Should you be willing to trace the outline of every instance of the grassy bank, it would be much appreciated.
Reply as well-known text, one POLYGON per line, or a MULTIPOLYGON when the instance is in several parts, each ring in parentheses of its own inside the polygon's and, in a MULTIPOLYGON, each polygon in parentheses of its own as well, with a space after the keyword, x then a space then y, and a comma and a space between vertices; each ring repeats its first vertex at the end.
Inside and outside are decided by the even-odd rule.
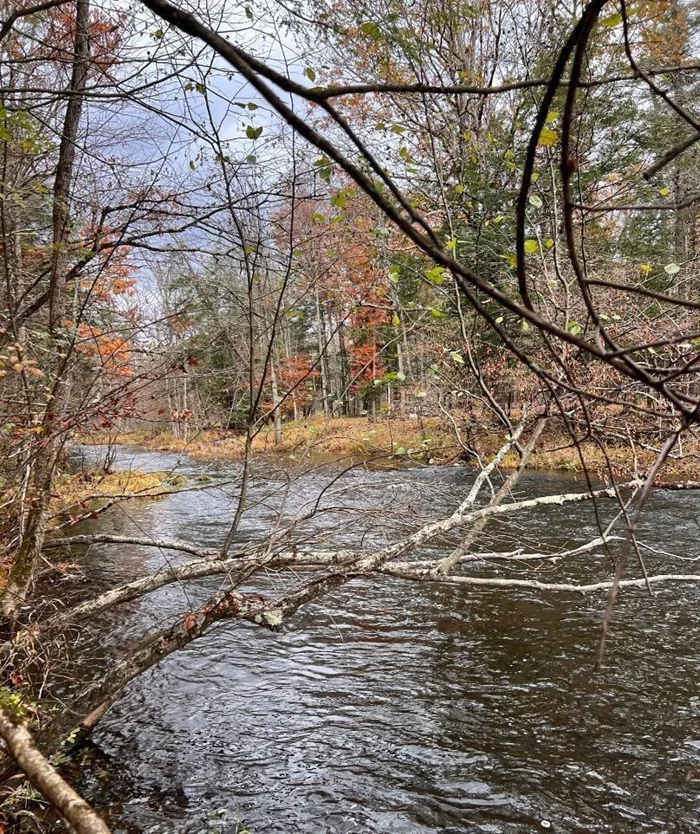
MULTIPOLYGON (((281 443, 275 448, 273 427, 265 427, 253 440, 253 451, 256 456, 281 458, 300 463, 339 460, 367 461, 384 459, 389 463, 411 462, 429 464, 446 464, 473 459, 460 444, 449 419, 432 417, 420 419, 399 418, 370 420, 366 418, 343 418, 325 419, 316 417, 283 424, 281 443)), ((216 430, 205 430, 194 434, 186 441, 176 439, 168 432, 141 431, 120 435, 115 442, 134 444, 153 450, 180 451, 200 460, 240 460, 244 453, 244 435, 216 430)), ((581 445, 587 469, 607 477, 608 461, 617 477, 635 476, 635 467, 642 473, 653 461, 656 453, 639 445, 609 443, 603 447, 590 440, 581 445)), ((528 466, 532 469, 582 471, 583 467, 577 450, 566 433, 553 423, 545 432, 528 466)), ((504 442, 504 432, 492 426, 474 427, 469 432, 462 430, 459 423, 462 444, 486 459, 498 450, 504 442)), ((665 472, 666 478, 697 479, 700 468, 700 456, 696 443, 685 443, 682 455, 677 455, 670 460, 665 472)), ((517 466, 518 456, 513 451, 505 457, 504 468, 517 466)))
POLYGON ((52 519, 56 524, 63 524, 67 518, 74 520, 80 517, 102 511, 119 500, 135 497, 156 497, 167 493, 180 486, 178 475, 174 477, 165 472, 143 472, 137 470, 109 473, 98 472, 62 473, 57 476, 51 503, 52 519))

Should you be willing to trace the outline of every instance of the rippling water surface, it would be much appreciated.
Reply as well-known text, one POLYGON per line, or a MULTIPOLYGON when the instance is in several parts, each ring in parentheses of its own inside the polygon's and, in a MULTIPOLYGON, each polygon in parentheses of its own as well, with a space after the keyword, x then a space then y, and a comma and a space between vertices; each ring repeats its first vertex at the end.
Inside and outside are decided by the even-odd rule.
MULTIPOLYGON (((700 832, 700 590, 691 585, 660 587, 652 599, 637 589, 623 594, 618 606, 605 671, 591 672, 604 596, 545 595, 523 590, 501 591, 383 581, 350 585, 301 613, 278 635, 245 625, 225 623, 135 682, 106 718, 95 739, 105 756, 107 777, 95 795, 108 808, 115 831, 280 834, 414 834, 472 832, 700 832)), ((466 469, 433 469, 347 474, 328 495, 329 512, 318 522, 336 542, 383 539, 389 508, 402 508, 412 519, 441 515, 455 506, 474 477, 466 469), (379 510, 367 527, 350 511, 363 504, 379 510)), ((220 542, 230 518, 232 486, 208 492, 186 492, 157 502, 135 501, 104 515, 85 529, 140 533, 213 545, 220 542)), ((544 541, 559 547, 581 543, 597 534, 590 505, 550 507, 487 527, 487 546, 496 548, 544 541)), ((689 559, 697 555, 699 495, 658 492, 645 518, 644 541, 689 559)), ((289 490, 279 481, 263 477, 241 535, 250 539, 269 530, 281 505, 290 515, 331 479, 321 473, 304 477, 289 490)), ((195 605, 218 585, 214 579, 184 590, 174 585, 110 615, 110 633, 125 633, 159 621, 182 606, 183 594, 195 605)), ((98 581, 115 582, 161 567, 168 555, 140 547, 92 547, 88 555, 89 574, 98 581)), ((118 464, 161 470, 171 468, 194 475, 208 467, 166 453, 154 454, 123 448, 118 464)), ((580 556, 540 579, 595 581, 609 576, 609 564, 601 554, 580 556)), ((583 488, 566 477, 537 475, 524 480, 521 496, 583 488)), ((650 555, 650 569, 693 573, 693 564, 650 555)), ((235 475, 235 468, 221 467, 214 475, 235 475)), ((503 566, 482 573, 510 576, 503 566)))

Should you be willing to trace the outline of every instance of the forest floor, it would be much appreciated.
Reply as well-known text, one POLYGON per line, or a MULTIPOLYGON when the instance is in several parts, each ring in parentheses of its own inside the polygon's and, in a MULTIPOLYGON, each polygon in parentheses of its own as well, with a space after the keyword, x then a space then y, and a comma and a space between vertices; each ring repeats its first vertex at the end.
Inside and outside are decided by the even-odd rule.
MULTIPOLYGON (((409 418, 332 418, 314 417, 283 424, 281 442, 275 447, 273 426, 265 426, 253 440, 253 452, 257 456, 287 460, 293 463, 332 461, 369 462, 379 465, 430 464, 435 465, 475 461, 477 456, 487 459, 504 444, 504 432, 494 426, 465 428, 466 420, 453 424, 444 417, 409 418), (460 438, 456 436, 455 425, 459 428, 460 438)), ((240 460, 244 453, 244 434, 218 430, 191 431, 188 440, 175 438, 169 430, 141 430, 110 437, 112 443, 137 445, 153 450, 182 451, 199 460, 240 460)), ((615 477, 633 477, 644 473, 656 456, 653 442, 612 442, 604 445, 588 440, 579 445, 589 472, 608 481, 611 469, 615 477)), ((563 429, 554 424, 544 434, 537 450, 531 457, 528 469, 582 471, 583 466, 579 452, 563 429)), ((669 460, 664 472, 664 478, 678 480, 697 479, 700 472, 700 445, 689 441, 669 460)), ((509 452, 503 462, 503 468, 513 468, 518 462, 517 452, 509 452)), ((109 442, 103 437, 80 439, 88 443, 109 442)))

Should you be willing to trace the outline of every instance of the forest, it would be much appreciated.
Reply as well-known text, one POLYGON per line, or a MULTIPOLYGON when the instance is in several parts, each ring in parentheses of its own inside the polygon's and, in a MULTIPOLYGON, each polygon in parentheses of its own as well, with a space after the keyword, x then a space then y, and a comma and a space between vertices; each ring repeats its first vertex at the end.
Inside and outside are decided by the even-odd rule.
MULTIPOLYGON (((257 0, 241 5, 218 0, 0 0, 0 832, 299 832, 610 831, 698 831, 691 796, 668 745, 681 732, 669 711, 661 732, 644 697, 651 691, 691 720, 700 665, 680 648, 699 636, 696 555, 700 446, 700 4, 693 0, 257 0), (570 746, 534 758, 543 783, 520 784, 534 751, 467 747, 494 765, 454 771, 466 747, 433 740, 415 765, 369 767, 354 794, 332 767, 335 735, 318 741, 326 779, 339 793, 274 804, 278 782, 297 791, 293 766, 261 765, 234 721, 253 703, 272 702, 246 732, 282 725, 295 686, 314 704, 345 645, 372 631, 374 672, 337 700, 337 712, 391 684, 382 639, 403 645, 418 678, 440 657, 441 692, 486 693, 481 675, 491 662, 502 693, 555 679, 564 655, 570 679, 560 694, 596 714, 601 701, 624 702, 648 731, 637 771, 615 767, 630 715, 597 718, 588 737, 621 745, 599 762, 578 751, 571 709, 558 727, 570 746), (214 692, 230 709, 201 730, 212 746, 193 758, 195 730, 171 749, 162 739, 181 731, 185 706, 214 692), (571 767, 604 776, 601 803, 576 800, 583 776, 549 799, 546 786, 573 755, 571 767), (445 757, 446 811, 437 787, 408 788, 409 777, 422 781, 436 752, 445 757), (481 669, 457 672, 440 653, 466 637, 481 669), (540 658, 522 679, 503 658, 517 626, 519 652, 540 658), (213 769, 219 747, 232 746, 237 770, 213 769), (642 778, 673 785, 653 797, 637 795, 642 778), (223 684, 238 676, 252 687, 249 701, 223 684), (226 790, 187 782, 199 770, 226 790), (501 641, 480 630, 486 620, 499 624, 501 641), (278 653, 287 672, 263 671, 278 653), (242 789, 259 767, 260 786, 242 789), (536 654, 561 643, 561 655, 536 654)), ((379 721, 386 744, 407 749, 398 712, 379 721)), ((276 743, 312 771, 308 738, 276 743)), ((512 723, 527 728, 532 704, 513 699, 512 723)), ((404 713, 423 715, 411 692, 404 713)), ((551 727, 554 703, 537 705, 551 727)), ((497 724, 470 733, 498 738, 497 724)))

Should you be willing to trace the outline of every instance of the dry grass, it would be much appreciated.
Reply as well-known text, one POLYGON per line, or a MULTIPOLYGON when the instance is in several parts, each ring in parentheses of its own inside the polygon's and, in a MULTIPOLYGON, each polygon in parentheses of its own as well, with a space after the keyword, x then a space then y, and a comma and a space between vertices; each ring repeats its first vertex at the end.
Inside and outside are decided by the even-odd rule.
POLYGON ((51 507, 53 514, 59 514, 78 509, 81 514, 87 510, 93 511, 120 496, 137 496, 155 495, 175 486, 166 472, 145 473, 138 470, 110 473, 89 472, 74 474, 62 473, 56 477, 51 507))
MULTIPOLYGON (((365 418, 336 418, 327 420, 317 417, 284 424, 281 443, 275 448, 273 426, 265 426, 252 442, 255 455, 270 455, 290 457, 299 460, 307 457, 315 460, 348 457, 370 458, 376 456, 405 456, 444 462, 459 457, 462 451, 450 427, 437 418, 417 419, 383 419, 372 421, 365 418)), ((206 460, 240 460, 244 453, 244 439, 243 435, 217 431, 201 431, 186 442, 174 439, 168 432, 151 435, 138 432, 119 436, 115 442, 136 444, 155 450, 185 452, 195 458, 206 460)))
MULTIPOLYGON (((366 418, 336 418, 328 420, 317 417, 283 424, 281 444, 275 449, 273 426, 267 426, 254 438, 253 449, 256 455, 281 457, 297 461, 316 461, 344 459, 367 460, 384 456, 393 464, 400 460, 441 464, 469 458, 457 441, 452 424, 446 419, 434 417, 420 419, 400 418, 370 420, 366 418)), ((244 450, 243 435, 211 430, 195 434, 188 443, 174 439, 168 433, 148 434, 139 432, 120 436, 117 442, 137 444, 155 450, 182 451, 201 460, 241 460, 244 450)), ((529 465, 531 469, 577 471, 583 470, 579 454, 567 435, 554 424, 543 436, 538 450, 532 457, 529 465)), ((608 480, 610 467, 617 477, 635 476, 635 454, 628 444, 609 444, 603 449, 591 440, 581 445, 586 465, 590 472, 608 480)), ((496 452, 504 442, 504 433, 491 424, 474 428, 470 437, 462 436, 467 445, 484 459, 496 452)), ((696 443, 688 441, 683 449, 684 454, 669 461, 665 474, 666 478, 697 479, 700 467, 700 455, 696 443)), ((651 464, 655 455, 654 451, 636 447, 637 468, 643 473, 651 464)), ((517 453, 507 454, 504 462, 505 468, 517 465, 517 453)), ((465 419, 456 416, 457 426, 465 425, 465 419)))

